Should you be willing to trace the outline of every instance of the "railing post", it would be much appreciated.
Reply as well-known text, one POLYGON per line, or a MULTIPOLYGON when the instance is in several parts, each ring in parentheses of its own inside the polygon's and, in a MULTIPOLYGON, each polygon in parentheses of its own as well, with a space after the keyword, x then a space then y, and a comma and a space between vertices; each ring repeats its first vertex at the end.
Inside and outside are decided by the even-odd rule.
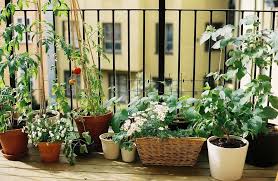
MULTIPOLYGON (((17 87, 16 86, 15 75, 10 75, 10 86, 13 88, 17 87)), ((10 26, 12 23, 12 15, 7 19, 6 26, 6 27, 10 26)), ((5 0, 5 4, 6 8, 7 6, 11 1, 12 0, 5 0)), ((12 53, 13 55, 13 50, 12 53)))
POLYGON ((159 50, 158 63, 159 68, 158 87, 158 92, 160 95, 164 94, 164 83, 165 75, 164 77, 165 71, 165 33, 165 0, 159 0, 159 47, 158 52, 159 50))

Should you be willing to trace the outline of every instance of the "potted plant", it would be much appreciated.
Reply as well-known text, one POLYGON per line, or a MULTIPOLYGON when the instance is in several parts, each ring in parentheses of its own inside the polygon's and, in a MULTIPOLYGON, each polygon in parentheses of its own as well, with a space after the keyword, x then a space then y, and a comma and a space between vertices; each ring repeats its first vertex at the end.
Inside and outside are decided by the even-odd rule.
POLYGON ((103 101, 104 93, 102 85, 102 76, 96 65, 95 60, 93 55, 96 53, 102 58, 108 60, 103 51, 103 49, 94 39, 99 38, 101 42, 103 38, 103 33, 101 27, 94 28, 91 26, 84 23, 80 15, 78 2, 74 0, 71 4, 72 6, 72 13, 75 19, 72 30, 73 31, 77 32, 78 44, 79 48, 74 48, 71 44, 67 44, 62 38, 56 37, 55 41, 57 46, 62 49, 70 61, 72 61, 74 66, 72 72, 71 78, 69 81, 70 85, 75 88, 75 96, 77 105, 75 110, 74 116, 77 127, 80 134, 81 135, 85 130, 89 132, 99 152, 101 149, 101 143, 99 137, 102 133, 108 133, 109 123, 112 118, 113 114, 108 108, 115 100, 115 99, 107 102, 103 101), (81 36, 83 31, 80 26, 80 20, 82 23, 86 37, 85 42, 81 36), (81 76, 82 86, 77 84, 77 76, 81 76))
MULTIPOLYGON (((227 73, 221 75, 220 70, 222 57, 220 55, 219 67, 219 71, 214 73, 210 73, 209 76, 213 75, 215 80, 218 82, 218 86, 212 90, 207 86, 201 97, 194 106, 198 113, 195 121, 194 127, 195 131, 202 135, 214 135, 207 140, 211 174, 214 178, 221 180, 236 180, 241 179, 249 142, 244 138, 249 135, 253 137, 267 130, 267 120, 277 117, 277 110, 267 105, 266 101, 268 97, 275 97, 271 92, 271 78, 263 73, 271 63, 274 56, 276 56, 278 49, 274 46, 273 33, 267 30, 261 32, 257 32, 259 23, 257 17, 249 16, 241 20, 241 24, 247 27, 246 33, 239 37, 233 37, 234 26, 227 25, 222 28, 215 30, 212 26, 208 26, 206 31, 202 36, 201 43, 210 39, 218 41, 214 44, 212 48, 224 50, 226 47, 231 49, 229 53, 230 57, 225 63, 228 68, 227 73), (246 75, 250 76, 250 81, 244 87, 234 90, 219 85, 219 80, 223 80, 229 81, 235 78, 240 81, 246 75), (256 66, 260 68, 261 74, 253 77, 256 66), (251 68, 249 71, 249 64, 251 68)), ((272 105, 278 103, 275 101, 271 101, 272 105)))
POLYGON ((144 165, 156 165, 179 166, 192 166, 196 164, 199 153, 205 140, 204 138, 194 137, 195 136, 190 126, 185 129, 181 129, 173 130, 169 128, 169 125, 175 121, 179 117, 183 115, 179 114, 177 116, 177 111, 183 107, 183 101, 179 101, 175 96, 164 95, 160 96, 155 92, 150 92, 147 97, 137 98, 131 102, 128 108, 122 110, 118 113, 116 113, 112 121, 112 126, 115 131, 120 131, 121 126, 125 127, 129 123, 128 119, 134 119, 134 121, 127 130, 127 136, 133 135, 140 158, 144 165))
POLYGON ((62 143, 67 139, 68 139, 73 130, 73 128, 70 124, 70 120, 65 118, 61 118, 60 120, 56 121, 50 121, 49 119, 45 118, 38 118, 33 122, 25 127, 25 131, 28 132, 29 139, 31 140, 34 145, 38 146, 40 154, 41 160, 42 162, 46 162, 48 163, 53 162, 57 162, 58 161, 62 143))
MULTIPOLYGON (((2 35, 4 41, 0 49, 0 65, 1 69, 0 73, 1 79, 1 100, 4 102, 0 102, 2 106, 1 111, 1 136, 0 141, 3 148, 2 152, 6 158, 13 160, 18 160, 27 153, 27 134, 22 132, 22 127, 26 124, 27 118, 31 111, 31 96, 29 91, 30 83, 30 79, 36 75, 38 65, 38 61, 35 55, 32 55, 27 52, 19 53, 19 46, 23 39, 23 35, 29 30, 23 24, 11 24, 6 27, 2 35), (11 77, 16 77, 17 74, 22 74, 16 78, 16 88, 10 88, 8 84, 4 80, 4 71, 8 71, 11 77)), ((6 7, 2 9, 0 16, 0 23, 6 21, 14 15, 16 8, 23 8, 20 6, 9 2, 6 7)))
POLYGON ((136 158, 136 148, 134 136, 131 130, 134 129, 134 128, 137 123, 135 122, 139 120, 137 119, 132 118, 126 120, 121 127, 120 132, 116 133, 113 137, 113 139, 115 142, 120 144, 121 153, 122 159, 124 162, 134 162, 136 158))
POLYGON ((9 159, 10 160, 18 160, 20 159, 27 154, 28 149, 27 148, 28 139, 26 134, 22 132, 23 122, 19 122, 15 116, 15 114, 14 105, 16 100, 13 94, 15 92, 13 88, 7 87, 1 87, 0 90, 0 103, 1 101, 0 110, 0 142, 2 146, 2 152, 5 158, 9 159))
POLYGON ((99 138, 101 141, 102 148, 104 155, 105 158, 107 159, 114 160, 118 159, 120 152, 120 148, 119 143, 115 142, 113 139, 114 133, 110 133, 112 132, 108 133, 104 133, 99 136, 99 138))

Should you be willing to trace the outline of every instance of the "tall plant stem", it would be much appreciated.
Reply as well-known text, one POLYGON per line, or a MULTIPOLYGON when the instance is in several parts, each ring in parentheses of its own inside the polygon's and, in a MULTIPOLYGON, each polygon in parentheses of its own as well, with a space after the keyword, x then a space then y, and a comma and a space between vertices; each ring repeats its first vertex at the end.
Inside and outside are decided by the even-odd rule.
POLYGON ((46 113, 45 96, 44 76, 44 64, 43 51, 42 40, 43 36, 42 31, 42 23, 41 25, 42 19, 42 9, 41 0, 38 0, 37 3, 39 23, 38 24, 39 27, 38 28, 40 33, 39 34, 39 55, 41 59, 40 61, 39 78, 39 82, 40 96, 39 94, 40 100, 40 115, 41 115, 46 113))
MULTIPOLYGON (((219 60, 218 69, 219 75, 221 71, 222 57, 222 51, 224 50, 220 49, 220 56, 219 60)), ((219 81, 217 81, 217 86, 219 86, 219 81)))

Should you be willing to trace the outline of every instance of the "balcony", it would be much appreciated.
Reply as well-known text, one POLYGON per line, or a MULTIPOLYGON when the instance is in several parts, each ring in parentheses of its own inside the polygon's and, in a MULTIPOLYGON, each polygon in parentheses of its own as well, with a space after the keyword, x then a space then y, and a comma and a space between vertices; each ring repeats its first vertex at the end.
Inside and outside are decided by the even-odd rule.
MULTIPOLYGON (((92 51, 90 61, 94 61, 97 70, 102 72, 101 85, 103 89, 103 96, 101 91, 91 93, 96 95, 96 104, 100 104, 114 97, 121 98, 118 104, 114 104, 100 116, 114 114, 114 118, 123 110, 129 110, 127 118, 119 126, 123 129, 125 121, 131 121, 130 125, 135 122, 137 112, 147 114, 153 110, 146 109, 142 111, 138 107, 135 117, 129 109, 137 98, 147 97, 149 93, 157 92, 158 100, 147 99, 146 104, 151 107, 152 103, 159 107, 169 102, 175 104, 173 112, 167 110, 170 116, 174 111, 175 116, 174 121, 186 120, 178 116, 182 113, 182 101, 193 100, 192 108, 199 103, 198 111, 203 111, 203 123, 211 118, 215 122, 214 113, 226 118, 226 114, 219 115, 235 105, 230 114, 241 120, 241 112, 245 116, 251 117, 260 113, 261 109, 266 108, 276 111, 275 96, 278 92, 277 75, 278 69, 275 63, 274 53, 257 61, 268 61, 263 66, 258 63, 246 64, 246 70, 240 79, 236 75, 231 79, 215 80, 207 74, 214 72, 221 74, 226 74, 232 66, 226 64, 232 57, 231 53, 234 47, 228 46, 220 50, 212 48, 213 44, 220 40, 211 36, 206 43, 200 45, 203 33, 208 25, 218 28, 230 24, 240 27, 232 35, 240 37, 246 33, 249 25, 245 27, 241 24, 240 19, 255 15, 262 24, 253 23, 257 30, 277 30, 278 13, 275 9, 245 10, 242 6, 237 9, 229 9, 228 1, 216 0, 210 4, 204 0, 187 4, 182 1, 177 1, 177 8, 167 2, 169 8, 165 8, 165 4, 157 2, 158 8, 145 8, 145 5, 151 5, 150 1, 144 3, 138 2, 125 4, 123 0, 119 0, 119 4, 106 8, 87 8, 88 1, 80 2, 81 9, 61 9, 56 12, 52 9, 46 9, 42 19, 51 24, 55 33, 54 38, 61 37, 69 47, 81 54, 79 36, 85 43, 87 39, 85 24, 95 27, 101 26, 101 31, 96 31, 97 36, 93 38, 93 47, 102 48, 103 52, 92 51), (243 90, 253 80, 257 80, 261 74, 271 77, 258 86, 263 89, 246 98, 238 100, 233 100, 240 93, 235 90, 243 90), (221 111, 212 112, 212 117, 206 117, 209 111, 220 104, 203 106, 215 97, 235 102, 221 107, 221 111), (201 102, 204 91, 209 86, 213 90, 211 99, 201 102), (213 88, 220 84, 236 93, 223 96, 227 92, 213 88), (267 91, 267 96, 256 110, 256 104, 261 96, 260 91, 267 91), (241 102, 247 106, 238 113, 236 103, 241 102), (190 8, 195 3, 203 9, 190 8), (64 12, 65 16, 57 17, 57 12, 64 12), (76 20, 76 12, 82 20, 76 20), (106 55, 109 61, 103 57, 102 53, 106 55), (273 88, 268 91, 268 85, 273 88)), ((41 163, 39 149, 29 142, 27 154, 19 161, 10 161, 6 159, 9 155, 4 153, 0 155, 0 180, 174 180, 189 180, 196 181, 215 180, 211 174, 211 167, 209 163, 207 143, 204 138, 202 144, 196 152, 201 154, 195 158, 196 165, 186 164, 182 166, 152 166, 144 164, 139 151, 134 162, 125 164, 119 156, 113 160, 107 159, 98 147, 90 154, 85 157, 77 157, 75 166, 69 165, 67 159, 61 151, 58 158, 59 163, 41 163)), ((62 97, 70 116, 67 121, 74 130, 70 130, 86 141, 86 125, 77 118, 72 116, 82 103, 78 98, 78 92, 86 89, 83 76, 74 72, 78 66, 62 49, 55 40, 48 48, 48 52, 43 52, 40 72, 45 72, 37 78, 30 78, 28 82, 28 93, 33 98, 27 106, 32 111, 40 108, 39 102, 45 97, 45 106, 56 105, 55 98, 62 97), (66 83, 65 89, 56 89, 56 96, 52 91, 56 83, 66 83)), ((242 162, 244 169, 241 181, 272 181, 278 178, 278 164, 267 167, 258 167, 245 163, 245 158, 242 162)), ((13 22, 27 27, 39 19, 41 14, 34 6, 22 10, 16 9, 12 17, 5 19, 6 25, 0 26, 1 32, 13 22)), ((38 55, 41 51, 38 41, 41 35, 26 31, 17 50, 15 45, 9 52, 11 59, 17 54, 27 52, 38 55)), ((274 127, 274 133, 278 125, 277 116, 269 115, 276 118, 267 122, 268 114, 250 121, 252 126, 243 123, 232 125, 227 128, 240 130, 245 126, 249 126, 242 135, 256 129, 257 122, 274 127)), ((18 90, 18 82, 23 75, 20 69, 13 75, 8 70, 4 72, 5 85, 18 90)), ((93 128, 87 132, 97 145, 101 147, 99 136, 93 135, 93 128)), ((31 124, 45 124, 43 116, 37 118, 32 115, 31 124)), ((106 2, 97 1, 96 7, 107 7, 114 3, 110 0, 106 2)), ((205 125, 213 130, 206 138, 213 135, 218 125, 205 125)), ((66 119, 67 114, 63 114, 60 108, 54 117, 62 117, 66 119)), ((177 145, 169 149, 178 152, 182 150, 177 145)), ((56 134, 62 136, 62 128, 67 127, 66 122, 56 134)), ((50 30, 43 26, 41 34, 46 34, 50 30)), ((171 129, 167 126, 163 127, 156 127, 161 131, 171 129)), ((278 145, 270 143, 271 147, 263 151, 269 151, 278 145)), ((88 112, 81 116, 83 121, 89 117, 88 112)), ((113 121, 109 128, 109 132, 114 131, 113 121)), ((66 142, 62 143, 61 149, 66 150, 66 142)), ((235 148, 249 147, 248 142, 243 145, 235 148)), ((164 134, 160 137, 160 145, 164 140, 164 134)), ((19 103, 16 99, 10 109, 19 103)), ((183 130, 178 127, 170 131, 178 131, 183 130)), ((50 123, 55 124, 60 118, 55 119, 50 123)), ((19 95, 20 91, 8 95, 19 95)), ((0 112, 4 105, 0 101, 0 112)), ((167 139, 180 137, 171 135, 167 139)), ((184 136, 192 133, 182 132, 184 136)), ((159 109, 157 115, 164 111, 159 109)), ((245 48, 241 44, 239 50, 245 48)), ((32 133, 28 136, 32 141, 32 133)), ((230 166, 226 163, 222 168, 230 166)), ((42 28, 36 23, 37 29, 42 28)), ((182 151, 187 152, 191 147, 182 151)), ((0 41, 5 40, 2 35, 0 41)), ((200 130, 207 130, 201 126, 200 130)), ((152 143, 146 147, 153 147, 152 143)), ((235 122, 233 119, 226 122, 235 122)), ((92 64, 88 63, 86 69, 92 64)), ((157 151, 159 155, 162 148, 157 151)), ((17 32, 10 35, 16 36, 17 32)), ((217 160, 212 161, 217 165, 217 160)), ((176 155, 172 153, 169 157, 176 155)), ((24 118, 30 116, 26 114, 24 118)), ((13 112, 11 118, 14 118, 13 112)), ((100 80, 101 76, 96 79, 100 80)), ((260 145, 259 141, 255 142, 260 145)))

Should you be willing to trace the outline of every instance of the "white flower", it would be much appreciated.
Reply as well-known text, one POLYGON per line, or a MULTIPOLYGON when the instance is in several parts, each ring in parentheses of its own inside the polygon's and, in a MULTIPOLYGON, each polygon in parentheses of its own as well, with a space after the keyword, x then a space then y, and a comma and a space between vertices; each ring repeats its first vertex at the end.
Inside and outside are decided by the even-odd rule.
POLYGON ((165 129, 162 127, 157 128, 161 131, 163 131, 165 129))
POLYGON ((130 127, 131 121, 129 118, 128 121, 127 119, 123 125, 122 124, 122 128, 124 131, 128 131, 129 127, 130 127))
POLYGON ((38 132, 38 137, 41 137, 42 135, 42 133, 40 132, 38 132))

